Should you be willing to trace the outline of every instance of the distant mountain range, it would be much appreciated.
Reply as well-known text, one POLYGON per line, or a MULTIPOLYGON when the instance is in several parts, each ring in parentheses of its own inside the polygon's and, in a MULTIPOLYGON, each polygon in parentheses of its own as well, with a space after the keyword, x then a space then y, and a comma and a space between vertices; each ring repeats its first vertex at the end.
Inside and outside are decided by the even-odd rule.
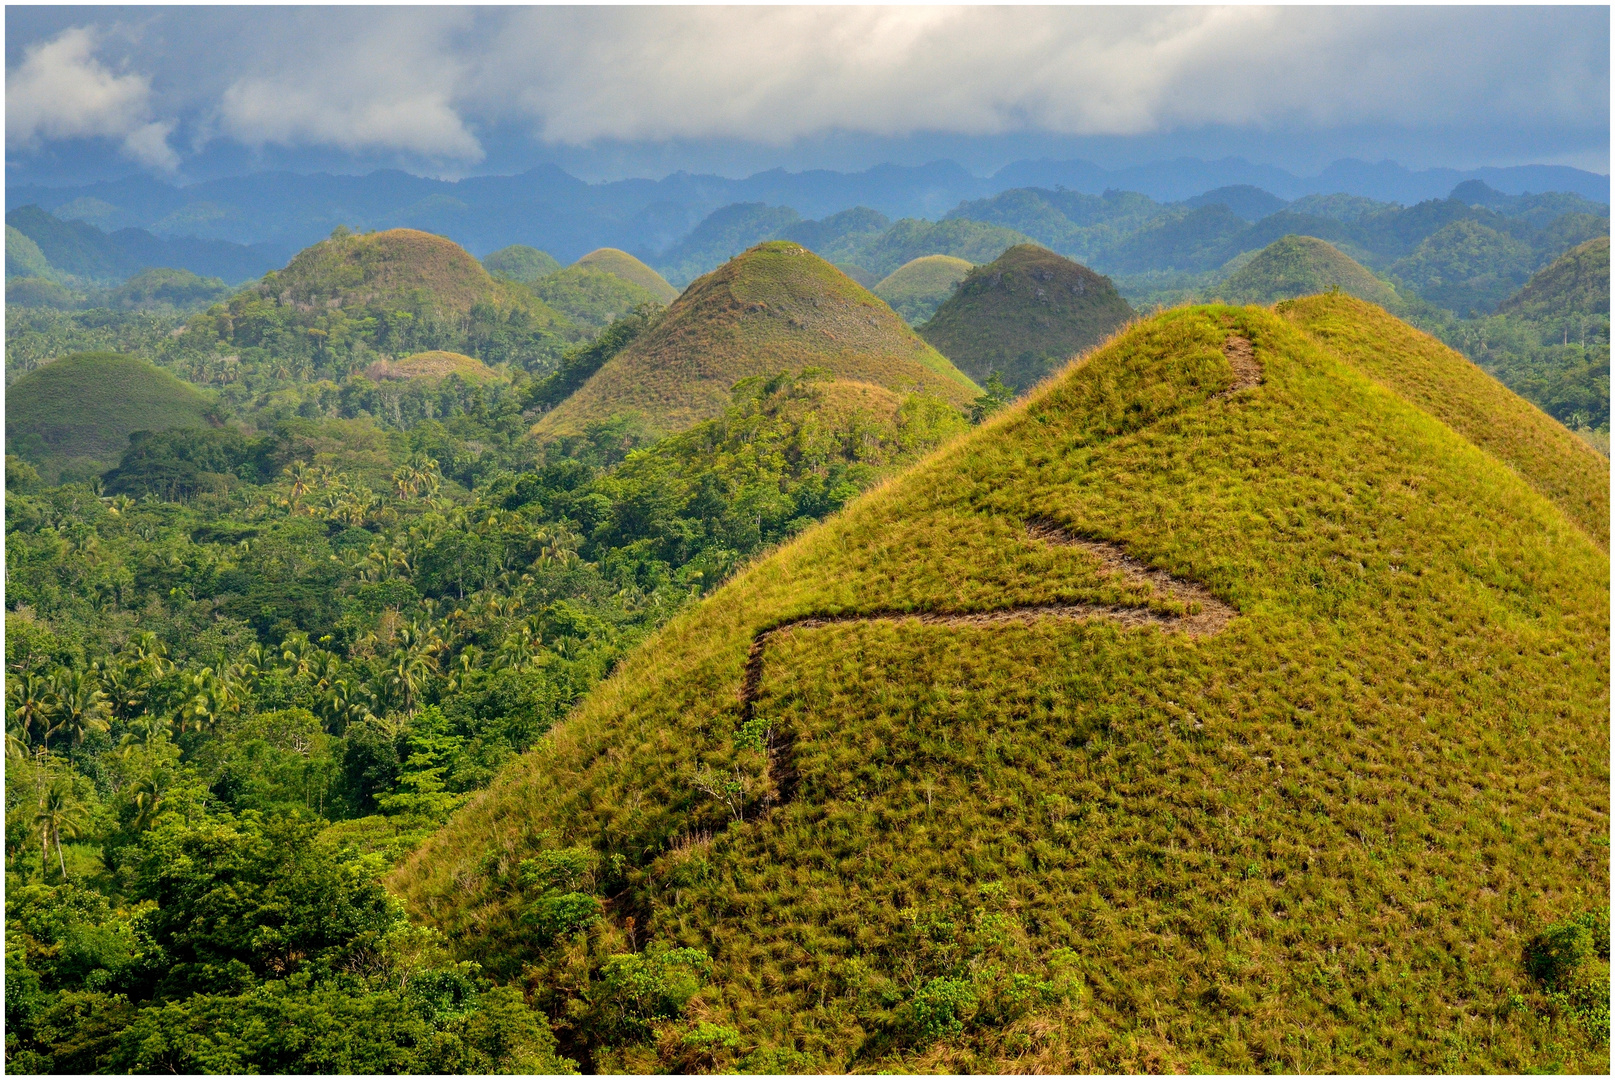
POLYGON ((669 250, 715 210, 737 202, 789 207, 805 218, 819 218, 859 205, 893 218, 938 219, 963 202, 988 198, 1015 188, 1040 187, 1098 194, 1108 190, 1134 191, 1159 201, 1180 201, 1220 188, 1248 185, 1286 202, 1308 195, 1344 194, 1406 204, 1445 195, 1461 182, 1478 179, 1505 195, 1547 191, 1572 192, 1599 204, 1609 200, 1609 177, 1563 166, 1412 170, 1393 162, 1338 161, 1312 178, 1235 157, 1211 162, 1191 158, 1111 170, 1086 161, 1018 161, 982 178, 949 160, 914 166, 883 165, 857 173, 770 170, 741 179, 678 172, 659 180, 633 179, 591 184, 549 165, 519 175, 437 180, 388 169, 363 176, 263 173, 180 186, 145 177, 65 188, 21 185, 7 187, 6 210, 35 204, 62 219, 83 221, 108 231, 135 227, 159 236, 269 245, 287 255, 326 236, 338 224, 365 230, 405 226, 448 235, 479 256, 513 243, 530 244, 568 262, 601 245, 653 256, 669 250))

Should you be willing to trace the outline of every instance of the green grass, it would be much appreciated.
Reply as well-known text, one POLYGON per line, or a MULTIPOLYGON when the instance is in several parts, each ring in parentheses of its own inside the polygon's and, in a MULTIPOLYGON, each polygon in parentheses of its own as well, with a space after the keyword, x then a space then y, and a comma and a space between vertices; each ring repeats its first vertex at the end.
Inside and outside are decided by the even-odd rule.
POLYGON ((652 290, 614 273, 584 265, 574 265, 551 274, 533 283, 530 287, 540 300, 578 325, 597 331, 641 304, 666 305, 665 293, 652 290))
POLYGON ((871 287, 871 291, 913 326, 925 322, 952 293, 955 285, 964 279, 972 265, 966 260, 946 255, 929 255, 912 260, 871 287))
POLYGON ((927 255, 941 254, 960 258, 977 265, 991 262, 1013 245, 1029 243, 1029 238, 1017 231, 998 225, 962 219, 951 219, 935 222, 905 218, 876 234, 854 234, 825 245, 818 253, 836 263, 851 263, 877 276, 889 275, 908 262, 927 255))
POLYGON ((628 253, 614 248, 601 248, 584 255, 573 266, 609 273, 649 291, 660 303, 670 304, 680 293, 652 268, 628 253))
POLYGON ((1310 297, 1279 305, 1278 312, 1331 351, 1412 404, 1424 410, 1509 466, 1530 486, 1555 503, 1569 520, 1579 525, 1601 549, 1609 549, 1609 462, 1565 427, 1481 371, 1459 353, 1374 306, 1348 297, 1336 295, 1310 297))
POLYGON ((995 369, 1007 385, 1025 391, 1076 356, 1103 340, 1133 317, 1133 311, 1107 278, 1036 245, 1017 245, 987 265, 973 268, 958 288, 919 330, 920 335, 978 382, 985 382, 995 369))
POLYGON ((34 465, 48 482, 55 483, 63 474, 88 477, 117 463, 128 444, 128 434, 138 430, 160 431, 176 427, 205 427, 218 405, 211 396, 146 361, 110 353, 84 353, 58 359, 13 382, 6 390, 6 452, 20 455, 34 465))
POLYGON ((526 284, 530 284, 561 269, 561 263, 548 253, 526 245, 515 244, 491 253, 482 260, 483 266, 494 276, 526 284))
POLYGON ((1215 291, 1229 301, 1239 303, 1270 304, 1282 300, 1326 292, 1335 288, 1366 301, 1384 306, 1396 303, 1397 296, 1394 288, 1325 240, 1293 235, 1284 237, 1268 245, 1226 279, 1215 291))
POLYGON ((653 431, 674 432, 719 414, 729 402, 729 389, 744 378, 816 366, 826 368, 834 378, 878 385, 901 393, 920 388, 963 406, 980 390, 912 331, 887 306, 821 258, 789 241, 762 243, 690 285, 656 326, 608 361, 585 384, 534 426, 539 437, 579 434, 588 424, 619 415, 637 414, 653 431))
MULTIPOLYGON (((1025 401, 776 551, 669 626, 392 875, 392 887, 490 972, 523 984, 554 1019, 567 1054, 599 1069, 745 1071, 1603 1071, 1608 1040, 1563 1008, 1525 959, 1537 936, 1609 901, 1609 566, 1603 548, 1554 500, 1487 448, 1488 424, 1445 422, 1343 345, 1348 328, 1370 339, 1378 314, 1335 298, 1332 337, 1258 308, 1180 308, 1135 325, 1025 401), (1220 633, 1200 637, 1100 618, 961 626, 891 618, 892 612, 990 612, 1024 604, 1089 603, 1158 607, 1161 598, 1076 548, 1029 535, 1027 519, 1044 518, 1204 588, 1239 613, 1220 633), (538 867, 580 867, 566 887, 601 902, 551 945, 522 919, 554 905, 538 867), (741 704, 749 655, 758 633, 807 616, 855 618, 770 635, 748 709, 741 704), (1252 342, 1262 381, 1240 391, 1226 351, 1233 335, 1252 342), (631 988, 676 985, 683 996, 653 1011, 631 988)), ((1485 401, 1484 375, 1436 364, 1432 370, 1485 401)))

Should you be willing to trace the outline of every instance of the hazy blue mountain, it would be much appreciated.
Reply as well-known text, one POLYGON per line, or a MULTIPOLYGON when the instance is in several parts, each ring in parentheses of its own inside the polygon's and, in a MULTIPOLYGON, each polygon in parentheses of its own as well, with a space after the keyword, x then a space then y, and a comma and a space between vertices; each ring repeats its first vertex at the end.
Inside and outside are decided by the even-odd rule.
POLYGON ((109 233, 81 221, 63 221, 35 205, 9 210, 5 222, 33 241, 54 269, 85 279, 101 282, 120 282, 147 268, 169 268, 189 271, 203 277, 216 277, 232 283, 248 280, 284 264, 293 252, 275 243, 244 245, 217 240, 163 238, 141 229, 125 228, 109 233))

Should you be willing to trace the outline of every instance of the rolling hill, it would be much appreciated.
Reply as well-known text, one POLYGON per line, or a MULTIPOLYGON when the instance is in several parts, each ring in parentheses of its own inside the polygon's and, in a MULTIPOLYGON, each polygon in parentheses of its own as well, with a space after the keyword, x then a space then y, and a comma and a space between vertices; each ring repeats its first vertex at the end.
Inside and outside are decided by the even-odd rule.
POLYGON ((1326 241, 1307 236, 1292 235, 1283 237, 1264 248, 1242 267, 1229 276, 1217 290, 1223 298, 1234 303, 1271 304, 1280 300, 1326 292, 1336 288, 1366 301, 1382 306, 1397 303, 1395 289, 1326 241))
POLYGON ((869 383, 901 391, 921 388, 962 406, 979 394, 978 388, 924 342, 876 298, 824 260, 794 243, 776 240, 756 246, 690 285, 658 324, 604 364, 587 382, 533 427, 540 438, 581 433, 589 423, 618 415, 636 415, 653 431, 672 433, 718 413, 729 400, 729 389, 742 378, 816 366, 824 367, 837 379, 869 383))
POLYGON ((986 266, 973 268, 954 293, 919 330, 920 335, 978 382, 984 382, 995 369, 1006 384, 1024 392, 1073 357, 1105 339, 1134 315, 1107 278, 1036 245, 1017 245, 986 266))
POLYGON ((1521 463, 1549 450, 1497 440, 1518 418, 1487 414, 1483 373, 1417 354, 1411 373, 1373 359, 1394 327, 1357 300, 1325 297, 1331 330, 1260 308, 1184 307, 1138 323, 1025 401, 778 550, 673 622, 391 876, 407 905, 498 978, 517 979, 552 1017, 566 1053, 598 1071, 1598 1071, 1607 1066, 1608 966, 1587 926, 1608 926, 1609 565, 1589 531, 1582 472, 1528 483, 1521 463), (1474 401, 1446 422, 1421 402, 1474 401))
POLYGON ((873 286, 870 290, 913 326, 928 320, 939 305, 951 295, 955 285, 964 279, 973 264, 965 260, 945 255, 930 255, 911 260, 873 286))
POLYGON ((1601 314, 1607 319, 1610 313, 1610 239, 1606 236, 1587 241, 1570 250, 1533 276, 1520 290, 1500 303, 1496 311, 1535 321, 1567 319, 1579 316, 1601 314))
POLYGON ((680 293, 652 268, 628 253, 614 248, 599 248, 585 255, 576 262, 575 266, 613 274, 652 293, 660 303, 670 304, 680 293))
POLYGON ((61 358, 16 380, 6 390, 6 450, 32 463, 47 482, 55 483, 61 476, 87 478, 117 464, 127 445, 131 431, 160 431, 178 427, 207 427, 219 408, 211 396, 144 360, 110 353, 85 353, 61 358))
POLYGON ((493 275, 526 284, 530 284, 561 269, 559 261, 544 251, 525 245, 516 244, 504 247, 483 258, 483 266, 493 275))
POLYGON ((524 306, 530 294, 513 283, 494 279, 475 258, 454 242, 443 237, 411 229, 396 229, 351 235, 340 230, 331 237, 298 253, 282 270, 268 273, 252 291, 307 311, 323 307, 402 303, 419 299, 441 312, 464 314, 481 302, 501 307, 524 306))

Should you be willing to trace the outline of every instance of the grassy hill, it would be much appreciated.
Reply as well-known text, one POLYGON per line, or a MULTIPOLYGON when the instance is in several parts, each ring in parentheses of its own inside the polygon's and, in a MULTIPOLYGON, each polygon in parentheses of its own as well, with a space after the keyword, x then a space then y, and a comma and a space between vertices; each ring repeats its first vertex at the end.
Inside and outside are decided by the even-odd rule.
POLYGON ((396 362, 378 361, 370 366, 365 373, 372 380, 440 379, 453 374, 469 382, 481 382, 500 378, 500 374, 477 359, 462 354, 439 350, 433 350, 414 354, 396 362))
POLYGON ((873 286, 871 290, 909 323, 915 326, 929 319, 939 305, 951 295, 955 285, 964 279, 972 264, 965 260, 946 255, 930 255, 911 260, 873 286))
MULTIPOLYGON (((1595 1071, 1606 1067, 1608 968, 1598 949, 1608 930, 1609 570, 1605 551, 1565 510, 1494 453, 1361 364, 1337 332, 1328 346, 1279 313, 1253 308, 1176 309, 1136 325, 1026 401, 777 551, 669 626, 392 876, 409 906, 500 977, 517 979, 553 1017, 567 1053, 596 1069, 758 1071, 1595 1071)), ((1476 369, 1427 364, 1413 389, 1481 398, 1476 369)), ((1335 298, 1339 326, 1376 345, 1373 310, 1335 298)))
POLYGON ((1271 304, 1284 299, 1327 292, 1335 288, 1374 304, 1385 305, 1397 302, 1395 289, 1325 240, 1291 234, 1271 243, 1226 279, 1217 291, 1227 300, 1238 303, 1271 304))
POLYGON ((572 265, 613 274, 651 292, 662 304, 670 304, 679 294, 679 290, 675 288, 653 269, 628 253, 614 248, 599 248, 585 255, 572 265))
POLYGON ((420 298, 439 311, 465 314, 480 302, 502 307, 522 306, 525 293, 517 285, 494 279, 474 257, 448 238, 410 229, 394 229, 367 234, 337 234, 298 253, 284 269, 266 274, 253 292, 304 309, 412 302, 420 298))
POLYGON ((1025 391, 1073 357, 1105 339, 1134 315, 1107 278, 1036 245, 1017 245, 987 265, 972 269, 955 292, 918 331, 925 339, 980 383, 995 369, 1006 384, 1025 391))
POLYGON ((85 353, 61 358, 26 375, 10 385, 6 393, 6 450, 31 462, 47 482, 55 483, 59 477, 87 477, 115 465, 128 445, 128 435, 137 430, 160 431, 178 427, 206 427, 217 406, 211 396, 144 360, 108 353, 85 353))
POLYGON ((491 253, 481 261, 491 275, 527 284, 532 283, 561 269, 559 261, 544 251, 525 245, 516 244, 507 246, 491 253))
POLYGON ((1538 321, 1572 318, 1600 313, 1607 318, 1610 311, 1610 239, 1606 236, 1587 241, 1570 250, 1533 276, 1520 290, 1500 303, 1496 311, 1538 321))
POLYGON ((719 413, 729 401, 729 389, 742 378, 816 366, 827 368, 835 378, 870 383, 905 392, 919 387, 963 406, 980 390, 913 333, 889 308, 824 260, 792 242, 776 241, 759 245, 691 284, 658 324, 604 364, 583 386, 538 422, 533 431, 541 437, 580 433, 589 423, 618 415, 636 415, 654 431, 676 431, 719 413))
POLYGON ((641 304, 665 305, 665 292, 654 291, 616 274, 580 264, 557 271, 531 284, 532 291, 544 303, 578 325, 597 331, 641 304))

